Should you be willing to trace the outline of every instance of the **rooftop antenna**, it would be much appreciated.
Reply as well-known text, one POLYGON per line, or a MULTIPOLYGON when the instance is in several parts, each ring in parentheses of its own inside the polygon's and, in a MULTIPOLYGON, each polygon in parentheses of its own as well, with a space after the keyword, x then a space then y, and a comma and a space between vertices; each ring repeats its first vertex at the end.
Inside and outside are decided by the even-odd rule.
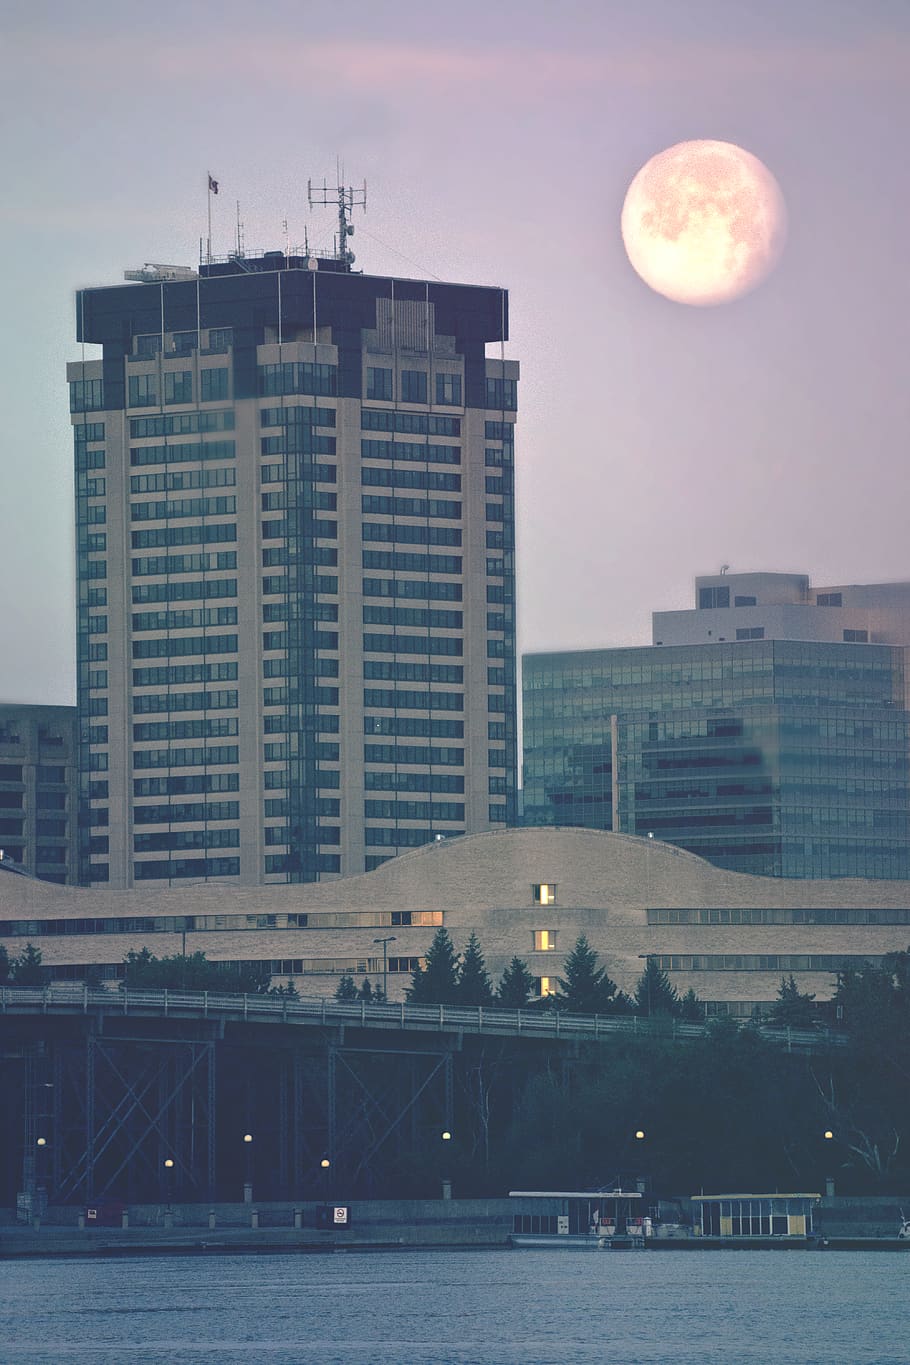
POLYGON ((243 229, 240 213, 240 201, 236 200, 236 257, 241 260, 244 256, 243 229))
POLYGON ((290 253, 289 238, 288 219, 285 217, 282 224, 283 228, 285 243, 285 250, 286 268, 289 268, 289 259, 290 253))
POLYGON ((330 188, 324 178, 323 187, 315 186, 308 180, 308 200, 310 208, 337 203, 338 215, 338 232, 336 243, 335 259, 340 262, 345 270, 349 270, 355 259, 354 253, 348 249, 347 240, 354 232, 354 226, 347 219, 355 206, 361 206, 365 211, 367 186, 365 179, 361 189, 346 187, 342 182, 342 174, 339 168, 335 177, 339 183, 330 188))

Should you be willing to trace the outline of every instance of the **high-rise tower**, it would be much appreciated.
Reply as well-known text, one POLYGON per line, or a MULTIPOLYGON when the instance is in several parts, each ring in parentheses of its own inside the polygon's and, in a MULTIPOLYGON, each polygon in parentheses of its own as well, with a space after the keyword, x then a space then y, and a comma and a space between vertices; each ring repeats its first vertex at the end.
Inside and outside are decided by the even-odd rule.
POLYGON ((508 336, 507 294, 502 289, 355 275, 343 251, 331 260, 280 252, 202 264, 197 271, 149 266, 126 284, 77 294, 78 340, 103 345, 103 356, 68 366, 75 439, 78 573, 78 698, 82 783, 81 880, 114 884, 226 877, 248 884, 357 873, 436 837, 488 829, 515 819, 516 765, 513 443, 518 365, 485 351, 508 336))

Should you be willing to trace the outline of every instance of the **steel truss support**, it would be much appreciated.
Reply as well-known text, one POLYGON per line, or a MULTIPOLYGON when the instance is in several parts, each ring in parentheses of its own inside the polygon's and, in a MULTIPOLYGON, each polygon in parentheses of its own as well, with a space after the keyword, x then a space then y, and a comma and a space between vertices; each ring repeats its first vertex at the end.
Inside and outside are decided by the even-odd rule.
POLYGON ((212 1041, 134 1038, 109 1038, 88 1032, 81 1048, 68 1048, 71 1085, 85 1096, 78 1124, 83 1142, 72 1149, 54 1196, 55 1202, 99 1200, 108 1197, 156 1200, 175 1194, 188 1199, 210 1198, 215 1186, 215 1045, 212 1041), (165 1184, 165 1157, 174 1161, 172 1183, 165 1184))
POLYGON ((352 1193, 375 1193, 390 1184, 398 1188, 421 1175, 428 1159, 432 1165, 443 1130, 452 1127, 454 1106, 453 1051, 403 1053, 400 1049, 388 1050, 339 1046, 331 1049, 328 1098, 335 1182, 352 1193))

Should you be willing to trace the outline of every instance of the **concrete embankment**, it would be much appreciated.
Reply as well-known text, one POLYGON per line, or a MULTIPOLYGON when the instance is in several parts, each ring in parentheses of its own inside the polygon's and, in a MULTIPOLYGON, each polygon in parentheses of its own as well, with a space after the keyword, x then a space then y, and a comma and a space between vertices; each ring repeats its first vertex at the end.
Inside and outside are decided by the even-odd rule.
MULTIPOLYGON (((99 1206, 97 1212, 105 1224, 87 1223, 84 1207, 49 1208, 40 1223, 17 1224, 9 1212, 0 1217, 0 1257, 45 1256, 367 1251, 372 1250, 509 1248, 514 1214, 538 1211, 540 1206, 516 1198, 429 1200, 358 1200, 348 1203, 349 1225, 318 1227, 319 1206, 313 1202, 198 1205, 155 1205, 99 1206)), ((902 1207, 910 1212, 910 1199, 829 1197, 822 1200, 815 1213, 816 1245, 827 1244, 828 1249, 877 1249, 910 1251, 910 1242, 896 1239, 902 1207)), ((682 1250, 800 1248, 807 1244, 778 1239, 707 1239, 692 1237, 657 1238, 648 1241, 648 1250, 682 1250)))
POLYGON ((345 1206, 350 1210, 348 1226, 317 1227, 317 1205, 305 1202, 296 1204, 142 1205, 124 1206, 122 1215, 100 1205, 98 1212, 107 1225, 86 1224, 84 1208, 49 1208, 39 1224, 24 1225, 7 1222, 0 1226, 0 1256, 228 1252, 239 1251, 331 1251, 343 1249, 450 1248, 507 1247, 517 1201, 503 1200, 445 1200, 357 1201, 345 1206))

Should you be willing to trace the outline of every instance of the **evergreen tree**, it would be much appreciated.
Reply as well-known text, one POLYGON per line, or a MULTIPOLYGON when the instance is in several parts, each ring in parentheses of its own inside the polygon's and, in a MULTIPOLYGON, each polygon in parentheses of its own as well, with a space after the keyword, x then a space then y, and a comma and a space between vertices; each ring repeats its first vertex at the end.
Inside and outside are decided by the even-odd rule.
POLYGON ((373 1003, 375 1000, 375 995, 370 979, 365 977, 358 992, 358 998, 367 1003, 373 1003))
POLYGON ((204 951, 185 955, 179 954, 159 959, 147 947, 137 952, 131 950, 125 957, 125 972, 123 983, 126 987, 135 989, 209 991, 225 994, 242 993, 263 993, 269 990, 270 975, 266 965, 249 968, 226 967, 219 963, 207 961, 204 951))
POLYGON ((28 942, 17 958, 13 960, 10 969, 11 979, 16 986, 27 987, 45 986, 48 976, 47 970, 42 966, 42 955, 40 950, 28 942))
POLYGON ((497 990, 497 1002, 503 1007, 519 1009, 527 1007, 535 989, 534 979, 524 961, 515 956, 504 971, 497 990))
POLYGON ((341 978, 335 992, 335 999, 339 1001, 353 1001, 358 999, 358 992, 352 975, 348 973, 344 973, 341 978))
POLYGON ((580 935, 564 964, 565 977, 556 979, 559 987, 558 1005, 572 1012, 589 1014, 621 1012, 628 1008, 628 1001, 608 975, 605 968, 598 966, 598 955, 590 946, 585 936, 580 935))
POLYGON ((6 983, 10 980, 11 974, 11 966, 7 949, 4 944, 0 944, 0 986, 6 983))
POLYGON ((458 1003, 465 1005, 485 1006, 493 1003, 493 989, 486 969, 481 944, 472 930, 465 949, 458 977, 457 994, 458 1003))
POLYGON ((408 1000, 414 1004, 454 1004, 458 1002, 458 976, 459 960, 446 929, 439 928, 426 955, 426 965, 424 969, 416 968, 413 974, 411 985, 406 992, 408 1000))
POLYGON ((704 1004, 695 993, 694 988, 690 987, 679 1003, 679 1017, 683 1022, 703 1023, 706 1017, 704 1004))
POLYGON ((680 1014, 680 1003, 677 991, 671 983, 665 971, 658 966, 656 959, 652 956, 648 956, 645 970, 642 974, 637 985, 634 997, 634 1009, 637 1014, 652 1017, 657 1016, 674 1017, 680 1014))
POLYGON ((787 980, 782 977, 776 1000, 768 1012, 767 1018, 769 1023, 778 1027, 811 1028, 819 1019, 814 1005, 815 995, 800 992, 792 973, 787 980))
POLYGON ((300 999, 299 994, 293 982, 289 979, 284 986, 280 985, 274 987, 270 987, 267 993, 271 996, 282 997, 286 999, 300 999))

